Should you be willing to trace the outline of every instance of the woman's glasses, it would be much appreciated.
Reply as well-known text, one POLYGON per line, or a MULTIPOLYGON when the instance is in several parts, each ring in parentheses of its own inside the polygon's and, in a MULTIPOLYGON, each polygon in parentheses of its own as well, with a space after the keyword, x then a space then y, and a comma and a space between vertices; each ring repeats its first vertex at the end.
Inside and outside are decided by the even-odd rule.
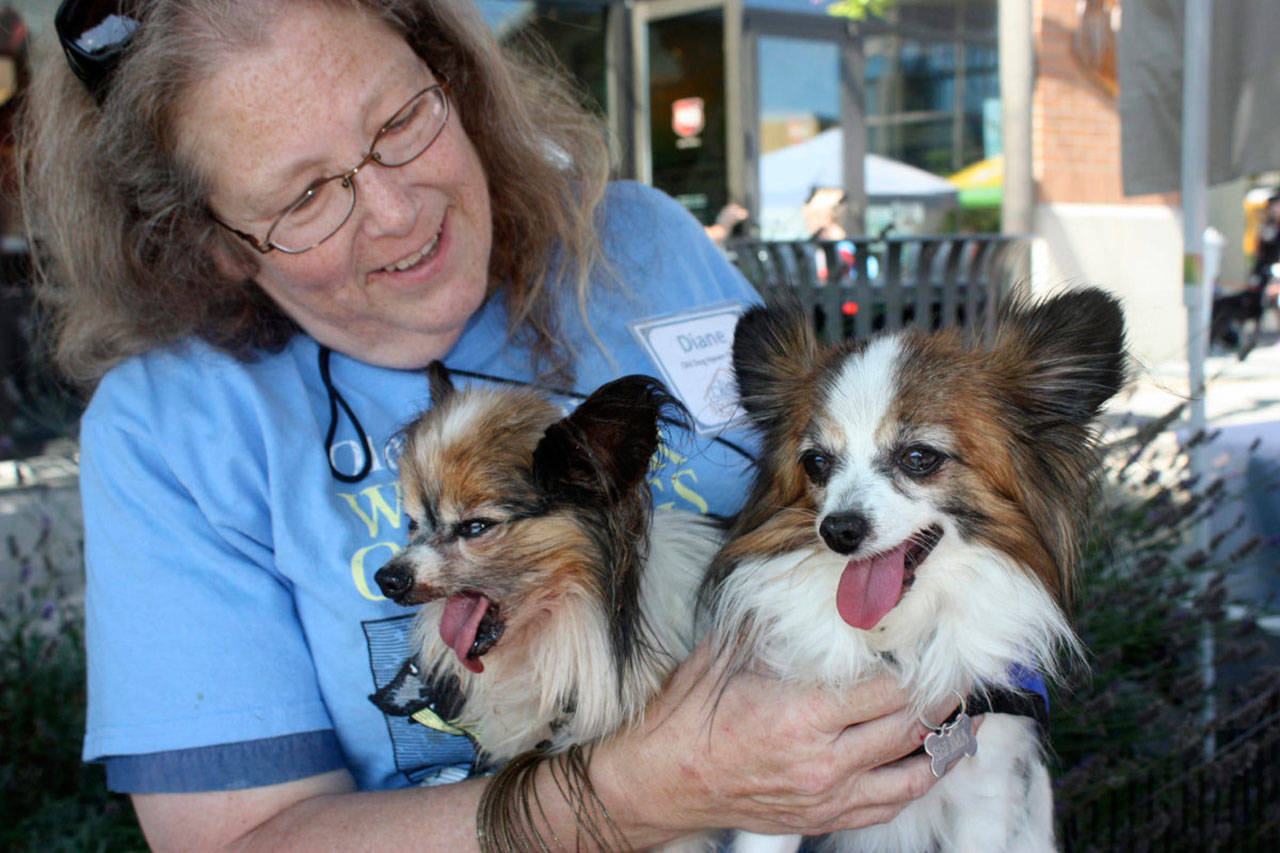
POLYGON ((248 242, 263 254, 275 249, 291 254, 302 253, 328 240, 348 221, 356 203, 355 176, 369 163, 389 168, 404 166, 422 155, 439 136, 445 125, 449 114, 448 83, 444 81, 419 91, 375 134, 368 152, 358 164, 345 172, 313 181, 275 220, 262 239, 218 221, 230 231, 248 242))
MULTIPOLYGON (((293 254, 304 252, 329 239, 347 222, 356 204, 355 175, 369 163, 391 168, 407 165, 427 150, 444 129, 449 113, 448 81, 444 81, 417 92, 374 136, 368 153, 356 166, 342 173, 315 181, 279 215, 261 239, 215 220, 264 254, 276 249, 293 254)), ((101 105, 105 98, 107 85, 139 23, 135 14, 136 0, 63 0, 55 16, 55 27, 70 68, 101 105)))
POLYGON ((55 27, 70 68, 100 103, 105 99, 107 81, 116 67, 126 46, 139 23, 132 13, 133 3, 128 0, 63 0, 55 16, 55 27))

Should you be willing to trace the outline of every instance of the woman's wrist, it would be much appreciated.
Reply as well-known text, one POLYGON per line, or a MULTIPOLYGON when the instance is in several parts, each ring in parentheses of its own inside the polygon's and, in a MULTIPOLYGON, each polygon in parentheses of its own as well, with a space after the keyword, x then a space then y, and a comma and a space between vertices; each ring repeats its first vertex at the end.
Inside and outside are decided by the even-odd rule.
POLYGON ((597 744, 589 767, 592 784, 600 801, 607 810, 617 828, 633 848, 642 849, 664 843, 695 831, 696 827, 681 827, 673 820, 677 812, 674 792, 660 783, 661 774, 647 764, 632 746, 627 734, 597 744))

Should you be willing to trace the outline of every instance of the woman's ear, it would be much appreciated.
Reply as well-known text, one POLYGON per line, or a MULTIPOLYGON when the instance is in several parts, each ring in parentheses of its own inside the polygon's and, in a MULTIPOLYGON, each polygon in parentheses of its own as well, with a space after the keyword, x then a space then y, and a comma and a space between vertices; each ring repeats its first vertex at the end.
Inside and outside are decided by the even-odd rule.
POLYGON ((212 241, 211 252, 214 265, 219 274, 230 280, 242 280, 252 278, 257 269, 257 265, 244 246, 230 245, 227 237, 221 235, 212 241))

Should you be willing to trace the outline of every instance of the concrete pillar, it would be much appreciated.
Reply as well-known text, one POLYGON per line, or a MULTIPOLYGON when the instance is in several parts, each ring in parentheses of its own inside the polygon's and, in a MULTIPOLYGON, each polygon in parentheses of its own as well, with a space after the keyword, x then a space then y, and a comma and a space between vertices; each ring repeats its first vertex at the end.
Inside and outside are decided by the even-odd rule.
POLYGON ((1032 27, 1032 3, 1027 0, 998 0, 999 79, 1002 108, 1002 130, 1004 169, 1002 212, 1002 229, 1004 233, 1028 235, 1032 233, 1034 218, 1035 192, 1033 169, 1032 107, 1035 77, 1034 43, 1032 27))

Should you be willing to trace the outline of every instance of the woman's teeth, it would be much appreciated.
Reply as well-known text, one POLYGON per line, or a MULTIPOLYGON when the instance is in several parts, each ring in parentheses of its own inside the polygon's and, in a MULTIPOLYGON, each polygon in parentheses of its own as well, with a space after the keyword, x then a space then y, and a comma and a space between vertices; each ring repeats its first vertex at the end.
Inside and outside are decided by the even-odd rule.
POLYGON ((384 267, 383 270, 389 272, 397 272, 407 270, 433 255, 439 244, 440 233, 438 230, 431 242, 420 250, 406 257, 394 264, 384 267))

